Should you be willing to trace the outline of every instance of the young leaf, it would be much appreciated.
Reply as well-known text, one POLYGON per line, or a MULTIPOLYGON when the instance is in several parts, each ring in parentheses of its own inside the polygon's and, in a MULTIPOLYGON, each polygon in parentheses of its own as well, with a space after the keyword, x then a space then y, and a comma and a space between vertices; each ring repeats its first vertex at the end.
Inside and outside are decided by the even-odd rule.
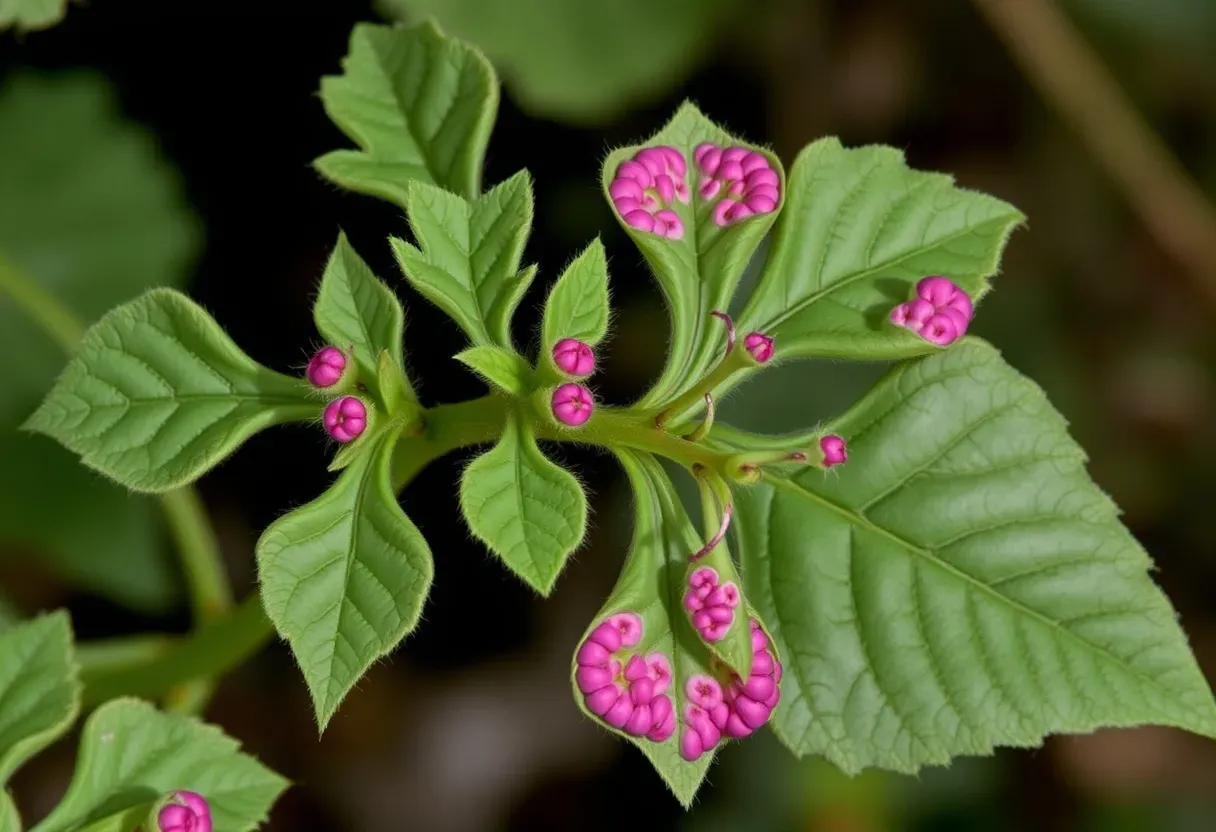
POLYGON ((585 532, 587 508, 585 495, 577 479, 543 455, 529 429, 520 417, 510 414, 498 445, 469 464, 461 479, 460 498, 461 509, 474 535, 503 560, 507 566, 543 596, 550 593, 568 557, 581 543, 585 532))
POLYGON ((964 754, 990 754, 996 746, 1037 746, 1046 733, 1090 731, 1102 726, 1169 725, 1216 737, 1216 706, 1167 599, 1148 577, 1149 558, 1118 520, 1117 509, 1085 473, 1084 456, 1039 388, 1004 363, 993 347, 971 337, 946 351, 898 366, 832 428, 849 442, 849 462, 827 473, 812 469, 793 477, 771 476, 738 494, 735 519, 748 595, 768 622, 787 659, 782 702, 773 723, 778 736, 797 754, 821 754, 849 773, 873 766, 908 772, 964 754))
POLYGON ((709 142, 721 148, 744 147, 761 155, 778 180, 777 193, 784 200, 785 185, 780 161, 767 151, 740 141, 713 124, 691 104, 685 103, 663 129, 643 145, 621 148, 607 156, 601 178, 606 198, 614 205, 610 187, 625 163, 644 147, 672 147, 683 156, 687 171, 682 183, 688 188, 689 203, 677 198, 659 201, 679 216, 682 232, 674 239, 640 229, 620 220, 648 260, 668 304, 672 330, 667 364, 661 377, 643 399, 639 406, 659 405, 673 398, 706 372, 725 349, 726 331, 710 314, 715 310, 726 311, 747 263, 766 234, 781 207, 780 200, 771 210, 720 226, 713 214, 719 202, 728 198, 725 188, 706 199, 699 184, 704 180, 693 152, 700 144, 709 142))
POLYGON ((607 331, 610 313, 607 268, 603 245, 597 237, 564 271, 551 290, 544 308, 542 330, 543 335, 542 352, 550 358, 553 345, 565 338, 575 339, 593 346, 603 339, 607 331))
MULTIPOLYGON (((350 244, 344 234, 340 234, 323 276, 313 311, 316 327, 326 341, 344 351, 353 347, 361 378, 374 385, 381 401, 388 405, 387 394, 380 381, 379 358, 386 351, 397 370, 395 388, 407 384, 402 353, 404 314, 401 304, 391 289, 378 279, 350 244)), ((407 393, 415 399, 411 386, 407 393)))
POLYGON ((0 701, 5 705, 0 711, 0 788, 19 766, 60 737, 69 729, 79 710, 80 688, 72 648, 72 631, 66 612, 55 612, 16 626, 0 635, 0 701))
POLYGON ((846 150, 834 137, 811 143, 800 153, 792 169, 786 206, 776 227, 774 243, 758 285, 739 320, 740 331, 762 331, 775 338, 781 357, 809 356, 884 359, 916 356, 938 349, 910 331, 889 324, 887 316, 893 307, 911 298, 915 282, 928 274, 944 274, 978 300, 988 289, 988 278, 995 273, 1009 233, 1025 218, 1016 208, 995 198, 956 187, 948 175, 911 170, 898 150, 878 145, 846 150))
POLYGON ((66 14, 67 0, 0 0, 0 31, 13 27, 20 31, 47 29, 59 23, 66 14))
POLYGON ((23 428, 46 434, 80 455, 84 463, 136 491, 162 492, 195 480, 223 459, 252 434, 271 425, 316 417, 317 405, 309 401, 302 382, 260 366, 241 351, 207 313, 183 295, 169 289, 155 289, 107 314, 86 333, 76 357, 71 361, 45 400, 23 428))
POLYGON ((470 202, 437 187, 415 182, 408 187, 406 203, 410 224, 420 247, 392 237, 391 244, 408 282, 456 321, 475 344, 511 347, 509 325, 514 311, 534 274, 534 268, 519 272, 521 257, 534 214, 531 179, 524 170, 470 202))
POLYGON ((349 52, 342 64, 345 74, 322 79, 321 98, 329 117, 361 150, 334 150, 314 162, 320 173, 343 187, 406 206, 408 183, 414 180, 434 184, 471 199, 480 193, 481 167, 498 106, 498 84, 491 65, 473 48, 445 37, 431 21, 412 28, 357 24, 351 36, 349 52))
POLYGON ((400 508, 390 482, 391 459, 398 432, 390 431, 372 437, 375 443, 353 459, 330 489, 312 502, 284 516, 266 529, 256 547, 262 596, 268 616, 292 648, 312 696, 320 727, 323 731, 344 697, 372 663, 388 653, 416 626, 433 577, 431 552, 419 531, 400 508))
MULTIPOLYGON (((724 688, 730 675, 715 662, 708 647, 693 627, 684 605, 690 554, 701 546, 670 482, 654 458, 628 451, 617 452, 635 494, 635 517, 632 544, 613 592, 587 631, 572 664, 572 680, 576 700, 587 715, 602 726, 609 727, 590 709, 580 678, 582 645, 601 623, 618 614, 636 614, 642 621, 640 641, 611 655, 629 678, 630 661, 640 656, 648 666, 648 673, 655 682, 654 696, 667 698, 674 716, 674 729, 668 736, 655 739, 612 729, 638 746, 648 758, 682 804, 689 807, 711 763, 717 745, 691 763, 681 756, 681 735, 689 730, 690 682, 695 676, 710 677, 724 688), (665 666, 664 673, 655 673, 656 666, 665 666)), ((744 614, 747 604, 740 603, 731 629, 743 632, 750 643, 751 633, 744 614)))
POLYGON ((532 378, 532 368, 524 358, 514 351, 494 346, 473 346, 456 355, 455 359, 469 367, 495 386, 512 395, 523 396, 529 392, 532 378))
POLYGON ((239 750, 239 744, 217 728, 191 718, 164 714, 145 702, 133 699, 115 699, 98 708, 85 723, 75 774, 61 802, 32 832, 70 832, 142 804, 149 804, 172 790, 190 790, 207 797, 216 831, 246 832, 256 827, 288 784, 286 780, 239 750))

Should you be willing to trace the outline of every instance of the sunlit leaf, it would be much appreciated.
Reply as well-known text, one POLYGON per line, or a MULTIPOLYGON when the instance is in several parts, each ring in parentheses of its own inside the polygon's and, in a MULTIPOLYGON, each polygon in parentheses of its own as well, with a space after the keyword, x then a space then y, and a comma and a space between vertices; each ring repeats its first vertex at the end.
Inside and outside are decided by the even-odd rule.
POLYGON ((0 730, 0 789, 19 766, 64 734, 74 721, 80 705, 80 687, 73 653, 71 626, 66 612, 59 612, 39 617, 16 626, 0 635, 0 730))

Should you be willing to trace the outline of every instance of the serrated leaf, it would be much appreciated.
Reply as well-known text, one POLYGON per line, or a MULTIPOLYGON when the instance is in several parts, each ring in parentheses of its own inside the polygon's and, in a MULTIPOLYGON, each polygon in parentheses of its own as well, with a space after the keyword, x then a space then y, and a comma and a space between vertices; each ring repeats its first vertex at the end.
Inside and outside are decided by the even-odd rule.
POLYGON ((11 27, 19 31, 38 30, 50 28, 60 22, 67 13, 67 0, 0 0, 0 32, 11 27))
MULTIPOLYGON (((112 86, 100 75, 77 71, 52 75, 17 73, 5 80, 0 96, 0 256, 88 322, 154 284, 181 284, 200 243, 197 223, 187 209, 179 181, 144 128, 123 119, 112 86)), ((11 436, 0 451, 5 473, 0 482, 0 538, 12 541, 77 585, 143 611, 161 611, 174 602, 178 587, 155 528, 153 506, 80 466, 73 456, 40 438, 11 436), (53 489, 36 484, 54 477, 53 489)), ((0 435, 13 431, 49 390, 65 362, 62 349, 0 289, 0 351, 22 358, 6 367, 0 395, 0 435)))
POLYGON ((827 473, 812 469, 791 478, 766 475, 764 483, 738 492, 735 518, 747 591, 787 658, 782 701, 773 722, 777 735, 797 754, 821 754, 849 773, 874 766, 909 772, 965 754, 990 754, 996 746, 1035 746, 1045 734, 1089 732, 1101 726, 1168 725, 1216 736, 1216 707, 1167 599, 1148 577, 1149 558, 1118 520, 1117 509, 1086 474, 1083 454, 1040 389, 1005 363, 991 346, 970 337, 947 351, 899 365, 831 428, 849 442, 849 462, 827 473))
POLYGON ((701 197, 698 187, 699 174, 693 158, 694 148, 706 141, 723 147, 740 146, 762 153, 781 180, 780 195, 784 201, 786 188, 781 163, 771 152, 735 138, 711 122, 692 103, 685 103, 663 129, 645 143, 616 150, 606 158, 601 177, 605 198, 612 202, 608 189, 620 165, 644 147, 671 146, 685 156, 690 201, 687 205, 676 199, 663 206, 678 213, 684 228, 682 239, 674 240, 636 229, 618 219, 645 255, 667 302, 672 328, 668 357, 663 374, 638 405, 642 407, 657 406, 669 401, 705 374, 725 351, 726 329, 710 315, 715 310, 726 311, 743 271, 777 216, 776 212, 756 215, 721 228, 712 221, 710 203, 701 197))
POLYGON ((0 788, 19 766, 60 737, 69 729, 80 708, 80 686, 72 648, 72 631, 66 612, 55 612, 16 626, 0 635, 0 701, 5 705, 0 711, 0 788))
POLYGON ((671 0, 660 5, 642 0, 583 0, 575 5, 561 0, 388 0, 384 5, 418 20, 432 15, 448 30, 485 50, 503 72, 504 80, 521 106, 534 114, 582 124, 602 123, 631 106, 645 104, 678 85, 712 44, 713 37, 736 7, 726 0, 671 0))
POLYGON ((473 48, 445 37, 433 23, 427 22, 412 28, 357 24, 351 36, 349 52, 342 64, 344 75, 322 78, 321 97, 328 115, 361 150, 336 150, 315 160, 316 168, 326 177, 344 187, 406 206, 408 184, 414 180, 434 184, 472 199, 480 193, 481 167, 498 106, 498 84, 491 65, 473 48))
MULTIPOLYGON (((313 310, 316 327, 327 342, 347 352, 353 346, 362 381, 373 386, 382 403, 388 407, 388 395, 380 379, 379 359, 386 351, 397 372, 394 388, 409 385, 403 362, 404 312, 400 302, 391 289, 378 279, 342 233, 327 264, 313 310)), ((407 394, 416 399, 410 385, 407 394)))
POLYGON ((467 366, 487 381, 507 393, 518 396, 526 395, 529 391, 532 375, 532 368, 524 358, 513 351, 494 346, 478 346, 467 348, 453 357, 467 366))
POLYGON ((607 332, 610 314, 607 266, 602 242, 597 238, 567 267, 550 291, 543 313, 541 352, 552 360, 551 349, 559 341, 570 337, 593 346, 599 343, 607 332))
POLYGON ((373 663, 388 653, 416 626, 433 578, 433 562, 427 542, 399 506, 390 481, 392 453, 399 431, 390 431, 375 438, 375 444, 353 459, 330 489, 315 500, 282 517, 265 530, 257 546, 261 592, 266 611, 279 633, 288 641, 309 686, 320 727, 323 731, 346 694, 373 663))
POLYGON ((774 242, 759 283, 738 321, 740 332, 761 330, 775 338, 781 358, 806 356, 884 359, 918 356, 939 349, 910 331, 890 324, 887 316, 893 307, 911 298, 916 280, 931 274, 946 275, 978 300, 988 289, 988 278, 997 271, 1001 253, 1011 232, 1025 217, 1014 207, 994 197, 956 187, 950 176, 909 169, 900 151, 883 145, 848 149, 831 137, 809 144, 797 157, 791 172, 787 201, 774 233, 774 242))
POLYGON ((288 782, 250 756, 239 751, 239 743, 215 727, 190 718, 162 713, 147 703, 136 699, 115 699, 98 708, 85 723, 75 774, 61 803, 31 832, 68 832, 139 805, 149 803, 174 790, 192 790, 207 797, 216 832, 245 832, 259 825, 288 782))
POLYGON ((154 288, 137 299, 112 310, 87 332, 76 355, 24 428, 48 435, 80 455, 84 463, 136 491, 163 492, 197 479, 257 431, 276 424, 316 418, 317 404, 309 401, 302 382, 261 366, 245 355, 205 311, 177 291, 154 288))
POLYGON ((517 414, 509 415, 502 437, 494 448, 474 460, 466 469, 461 479, 460 500, 462 512, 473 534, 505 562, 508 567, 542 595, 549 595, 569 555, 581 544, 585 532, 587 512, 586 498, 577 478, 549 460, 540 450, 528 427, 517 414))
POLYGON ((534 268, 520 272, 520 262, 532 221, 533 205, 531 178, 524 170, 470 202, 443 189, 415 182, 407 190, 407 213, 418 247, 394 237, 390 241, 407 281, 457 322, 475 344, 511 347, 509 327, 512 315, 534 275, 534 268))

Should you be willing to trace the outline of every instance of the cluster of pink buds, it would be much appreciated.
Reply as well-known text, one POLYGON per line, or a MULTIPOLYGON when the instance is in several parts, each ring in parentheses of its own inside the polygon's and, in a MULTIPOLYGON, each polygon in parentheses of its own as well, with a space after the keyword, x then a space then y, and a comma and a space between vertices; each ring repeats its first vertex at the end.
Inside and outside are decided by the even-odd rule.
POLYGON ((172 794, 156 814, 156 832, 212 832, 213 825, 209 805, 201 795, 190 791, 177 791, 172 794))
POLYGON ((966 332, 973 314, 973 305, 967 293, 949 279, 941 276, 930 276, 918 281, 916 288, 917 297, 908 302, 897 305, 890 313, 890 320, 896 324, 918 334, 927 341, 939 346, 946 346, 961 338, 966 332))
MULTIPOLYGON (((680 754, 691 763, 713 749, 723 737, 739 739, 749 736, 768 722, 780 699, 781 666, 771 651, 767 637, 755 619, 750 619, 753 656, 751 673, 745 683, 737 674, 730 673, 725 687, 713 676, 701 674, 691 677, 684 688, 689 701, 684 710, 684 727, 680 739, 680 754)), ((715 673, 720 672, 721 664, 715 661, 715 673)))
POLYGON ((611 616, 596 627, 581 646, 576 656, 578 667, 575 678, 588 710, 612 727, 636 737, 645 737, 655 742, 666 741, 675 731, 675 715, 671 698, 665 693, 672 680, 671 662, 662 652, 655 651, 644 656, 637 652, 625 659, 629 649, 637 646, 642 639, 644 626, 640 616, 632 612, 622 612, 611 616))
POLYGON ((848 458, 846 441, 838 435, 826 435, 820 439, 820 449, 822 453, 824 467, 828 468, 845 463, 848 458))
POLYGON ((355 369, 352 346, 348 352, 333 346, 325 346, 316 352, 310 360, 305 371, 306 379, 312 387, 323 394, 339 396, 328 403, 322 414, 322 422, 326 431, 331 438, 343 444, 353 441, 365 431, 368 423, 368 408, 364 401, 356 396, 339 394, 353 386, 355 369))
POLYGON ((683 598, 683 606, 690 615, 694 627, 706 642, 715 643, 724 638, 735 618, 735 611, 741 601, 738 587, 732 582, 719 583, 720 577, 716 570, 706 565, 692 570, 688 578, 688 588, 683 598))
POLYGON ((699 145, 694 149, 693 158, 702 175, 698 185, 699 195, 707 201, 719 198, 712 211, 713 222, 721 227, 754 215, 772 213, 780 202, 780 177, 762 153, 737 146, 726 148, 707 142, 699 145))
POLYGON ((689 201, 686 159, 680 151, 670 146, 645 147, 619 166, 609 187, 609 194, 617 211, 628 226, 671 239, 682 239, 685 232, 682 220, 672 207, 677 200, 686 205, 689 201))

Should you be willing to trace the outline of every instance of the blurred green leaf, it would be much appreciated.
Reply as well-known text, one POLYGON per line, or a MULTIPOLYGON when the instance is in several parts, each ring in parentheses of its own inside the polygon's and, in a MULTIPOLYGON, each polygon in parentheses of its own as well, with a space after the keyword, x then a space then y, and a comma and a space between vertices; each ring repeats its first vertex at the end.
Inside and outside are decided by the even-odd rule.
POLYGON ((22 828, 19 814, 7 791, 0 789, 0 832, 17 832, 22 828))
POLYGON ((50 28, 60 22, 66 14, 67 0, 0 0, 0 31, 15 27, 18 31, 50 28))
MULTIPOLYGON (((145 130, 122 120, 111 86, 104 78, 86 72, 55 76, 13 75, 0 91, 0 249, 0 253, 88 322, 151 285, 181 283, 200 242, 197 225, 184 203, 179 182, 145 130)), ((0 537, 35 547, 53 566, 82 587, 138 608, 159 610, 173 601, 177 588, 152 526, 150 506, 68 460, 63 450, 42 439, 9 435, 49 388, 67 360, 60 349, 0 291, 0 351, 22 358, 7 365, 0 401, 0 537), (54 489, 36 486, 54 481, 54 489)))
POLYGON ((509 87, 524 108, 538 115, 554 116, 577 122, 602 122, 628 107, 648 102, 677 86, 709 50, 715 36, 732 10, 743 5, 735 0, 578 0, 384 0, 382 5, 388 15, 416 19, 432 16, 447 30, 483 50, 499 66, 509 87))
POLYGON ((1146 37, 1165 41, 1175 45, 1200 46, 1210 50, 1216 40, 1216 4, 1208 0, 1070 0, 1070 4, 1087 19, 1117 28, 1137 38, 1146 37))

